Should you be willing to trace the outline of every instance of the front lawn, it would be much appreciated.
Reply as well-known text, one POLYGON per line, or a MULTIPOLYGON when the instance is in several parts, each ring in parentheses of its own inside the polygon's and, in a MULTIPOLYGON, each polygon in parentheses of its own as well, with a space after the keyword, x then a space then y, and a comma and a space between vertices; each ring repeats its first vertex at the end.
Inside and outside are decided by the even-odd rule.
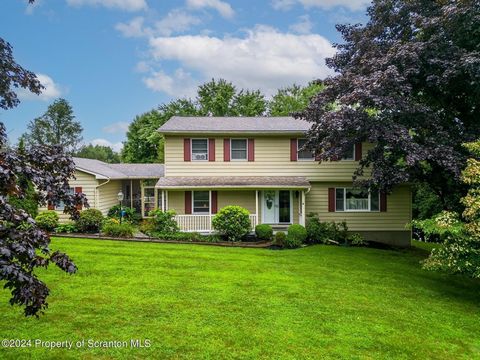
POLYGON ((149 339, 153 345, 149 348, 84 348, 70 350, 38 348, 22 349, 0 349, 0 358, 147 358, 265 358, 300 359, 304 358, 437 359, 480 358, 480 282, 421 270, 419 261, 426 253, 421 250, 397 251, 327 246, 316 246, 295 250, 276 251, 263 249, 226 248, 211 246, 140 243, 71 239, 55 239, 52 247, 64 250, 73 257, 79 268, 77 275, 69 276, 53 268, 41 274, 51 287, 50 308, 40 319, 25 319, 20 309, 7 305, 8 294, 4 289, 0 294, 0 335, 1 339, 84 340, 92 339, 98 341, 114 340, 149 339))

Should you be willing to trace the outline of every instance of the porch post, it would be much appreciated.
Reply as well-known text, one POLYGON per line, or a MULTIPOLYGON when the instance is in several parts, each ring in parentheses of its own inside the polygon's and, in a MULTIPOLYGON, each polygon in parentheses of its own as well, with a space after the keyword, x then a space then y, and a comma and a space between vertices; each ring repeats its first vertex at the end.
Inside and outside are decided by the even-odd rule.
POLYGON ((165 198, 166 196, 165 203, 165 211, 168 210, 168 192, 166 189, 165 194, 165 198))
POLYGON ((130 204, 131 206, 129 207, 133 208, 133 181, 131 178, 130 183, 130 204))
POLYGON ((163 213, 165 210, 164 194, 164 190, 161 190, 161 209, 163 213))
POLYGON ((259 212, 258 195, 258 190, 256 190, 255 193, 256 206, 256 210, 255 225, 258 225, 259 221, 259 212))
POLYGON ((305 208, 305 192, 303 189, 301 192, 301 225, 305 226, 306 221, 305 208))

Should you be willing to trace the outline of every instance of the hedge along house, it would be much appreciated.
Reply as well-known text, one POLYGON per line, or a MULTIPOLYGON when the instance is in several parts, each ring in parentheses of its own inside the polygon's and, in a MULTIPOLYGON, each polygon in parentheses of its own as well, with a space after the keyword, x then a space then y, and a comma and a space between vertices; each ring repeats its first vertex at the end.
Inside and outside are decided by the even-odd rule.
POLYGON ((360 232, 366 239, 408 247, 412 233, 404 227, 411 219, 411 191, 408 185, 397 186, 390 194, 355 189, 352 185, 352 175, 370 145, 366 143, 355 145, 340 161, 328 161, 319 163, 311 152, 303 149, 305 133, 311 128, 309 123, 289 117, 180 117, 174 116, 158 129, 165 136, 165 172, 155 185, 158 204, 164 210, 172 209, 177 213, 176 219, 182 231, 212 232, 211 220, 214 214, 225 205, 239 205, 249 210, 252 226, 261 223, 271 224, 278 229, 285 229, 289 224, 298 223, 304 225, 308 213, 316 213, 322 221, 346 221, 351 231, 360 232))
MULTIPOLYGON (((87 198, 90 207, 98 209, 106 216, 109 209, 119 203, 117 195, 121 190, 124 195, 123 206, 131 207, 144 216, 148 215, 148 212, 158 207, 157 200, 154 187, 160 177, 164 176, 164 168, 163 164, 108 164, 98 160, 79 158, 73 158, 76 167, 75 176, 69 183, 71 192, 83 192, 87 198)), ((69 219, 69 215, 63 213, 63 202, 55 204, 52 203, 48 204, 48 209, 57 211, 62 221, 69 219)))

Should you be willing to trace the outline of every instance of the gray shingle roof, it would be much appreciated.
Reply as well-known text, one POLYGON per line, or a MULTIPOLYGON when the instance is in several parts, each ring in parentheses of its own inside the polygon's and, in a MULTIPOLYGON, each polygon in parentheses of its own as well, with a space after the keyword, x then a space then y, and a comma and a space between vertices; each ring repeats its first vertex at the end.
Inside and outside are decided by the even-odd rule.
POLYGON ((304 177, 273 177, 251 176, 222 176, 218 177, 168 177, 160 178, 156 185, 157 188, 172 189, 201 188, 250 188, 257 189, 280 188, 301 189, 310 188, 310 182, 304 177))
POLYGON ((86 171, 95 174, 98 178, 103 177, 113 179, 127 179, 150 178, 159 178, 164 176, 164 168, 163 164, 108 164, 99 160, 74 157, 73 160, 77 168, 77 169, 86 171))
POLYGON ((174 116, 159 128, 159 132, 164 133, 258 133, 285 133, 289 134, 293 133, 297 134, 307 132, 310 128, 312 124, 304 120, 298 120, 291 117, 186 117, 174 116))

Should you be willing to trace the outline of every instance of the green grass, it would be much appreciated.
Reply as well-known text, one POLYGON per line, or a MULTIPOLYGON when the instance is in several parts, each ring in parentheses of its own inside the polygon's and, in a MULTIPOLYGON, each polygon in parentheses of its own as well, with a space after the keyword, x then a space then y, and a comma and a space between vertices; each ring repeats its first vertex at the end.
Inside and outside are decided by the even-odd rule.
POLYGON ((23 317, 21 309, 7 304, 8 291, 0 292, 0 338, 55 340, 112 340, 149 339, 152 343, 151 348, 81 349, 72 350, 36 348, 24 349, 0 349, 0 358, 20 359, 83 358, 176 358, 316 359, 321 358, 344 359, 480 359, 480 282, 461 277, 423 271, 418 263, 425 255, 425 250, 408 250, 398 251, 327 246, 316 246, 295 250, 276 251, 263 249, 226 248, 211 246, 140 243, 70 239, 54 239, 52 247, 66 251, 73 257, 79 268, 77 275, 69 276, 53 268, 41 273, 51 289, 50 306, 45 315, 37 319, 23 317))

